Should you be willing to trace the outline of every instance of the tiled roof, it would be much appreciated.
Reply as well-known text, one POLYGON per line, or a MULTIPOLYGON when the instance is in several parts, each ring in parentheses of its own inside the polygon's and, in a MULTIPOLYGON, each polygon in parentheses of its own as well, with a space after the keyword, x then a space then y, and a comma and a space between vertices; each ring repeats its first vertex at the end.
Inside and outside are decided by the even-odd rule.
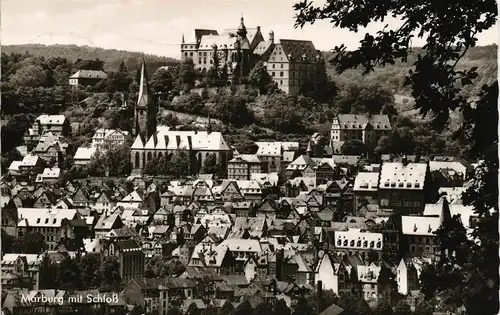
POLYGON ((36 121, 38 121, 43 125, 63 125, 66 119, 64 115, 41 115, 37 117, 36 121))
POLYGON ((355 179, 353 191, 377 191, 378 185, 378 180, 379 174, 376 172, 359 172, 356 177, 355 179))
POLYGON ((53 209, 31 208, 18 208, 18 214, 19 220, 18 227, 60 227, 63 219, 70 220, 79 217, 76 210, 68 209, 53 209))
POLYGON ((259 158, 256 155, 252 154, 240 154, 229 161, 230 163, 233 162, 237 162, 244 161, 248 163, 259 163, 261 162, 259 158))
MULTIPOLYGON (((209 133, 206 131, 179 131, 161 130, 156 133, 156 135, 150 138, 146 145, 149 149, 166 150, 188 149, 206 151, 231 151, 224 138, 220 132, 213 132, 209 133)), ((138 137, 131 148, 141 148, 141 143, 138 137)))
POLYGON ((74 156, 74 160, 90 160, 93 155, 95 154, 96 150, 96 148, 91 148, 79 147, 76 152, 74 156))
POLYGON ((362 232, 358 229, 350 229, 347 231, 335 231, 335 240, 334 240, 336 248, 357 248, 361 249, 382 250, 383 246, 383 237, 382 233, 362 232))
POLYGON ((302 40, 280 39, 277 45, 281 46, 285 55, 289 61, 301 61, 301 58, 305 57, 308 62, 314 62, 316 57, 318 54, 314 45, 311 41, 302 40))
POLYGON ((71 79, 75 78, 79 78, 98 79, 105 79, 107 78, 107 74, 106 73, 102 71, 92 70, 80 70, 78 71, 70 77, 71 79))
POLYGON ((423 188, 426 175, 427 167, 426 163, 410 163, 406 165, 396 162, 387 162, 382 164, 380 175, 379 189, 393 189, 416 190, 422 190, 423 188))
POLYGON ((440 217, 420 216, 401 216, 402 230, 403 234, 407 235, 436 236, 435 232, 439 229, 440 225, 440 217))
POLYGON ((340 129, 345 130, 363 130, 369 125, 376 130, 391 130, 391 127, 389 119, 387 115, 366 115, 344 114, 338 115, 338 120, 340 125, 340 129))

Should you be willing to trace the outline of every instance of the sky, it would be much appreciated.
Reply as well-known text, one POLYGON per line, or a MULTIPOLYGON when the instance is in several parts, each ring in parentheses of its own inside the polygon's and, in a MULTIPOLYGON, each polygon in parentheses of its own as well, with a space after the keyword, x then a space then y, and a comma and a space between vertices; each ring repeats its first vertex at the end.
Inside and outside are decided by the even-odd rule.
MULTIPOLYGON (((374 23, 356 33, 332 27, 327 21, 321 21, 298 29, 294 28, 295 14, 292 6, 299 0, 3 0, 1 14, 1 37, 3 45, 36 43, 43 44, 72 44, 141 52, 169 57, 180 58, 180 45, 182 34, 188 39, 196 28, 206 28, 220 31, 230 28, 237 28, 242 14, 247 28, 261 27, 262 35, 267 39, 270 30, 274 31, 276 39, 301 39, 313 41, 316 49, 329 50, 338 45, 345 44, 349 50, 357 48, 365 33, 374 33, 388 23, 390 29, 398 26, 398 20, 389 20, 381 24, 374 23)), ((479 45, 498 44, 498 25, 479 35, 479 45)), ((424 41, 415 39, 412 46, 421 46, 424 41)))

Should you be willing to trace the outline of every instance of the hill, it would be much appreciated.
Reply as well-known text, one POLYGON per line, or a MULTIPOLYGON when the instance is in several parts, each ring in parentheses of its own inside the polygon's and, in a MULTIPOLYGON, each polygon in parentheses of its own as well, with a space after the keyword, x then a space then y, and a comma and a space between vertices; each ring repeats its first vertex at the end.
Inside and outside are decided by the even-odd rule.
POLYGON ((114 70, 118 69, 120 63, 124 61, 130 71, 134 71, 138 68, 139 60, 143 56, 148 67, 152 69, 150 73, 161 66, 178 63, 179 60, 172 58, 127 51, 112 49, 106 49, 95 47, 71 45, 52 45, 29 44, 25 45, 1 45, 2 52, 7 54, 16 53, 21 54, 28 53, 35 56, 47 58, 55 56, 68 59, 73 62, 79 59, 98 59, 105 62, 105 70, 114 70))
MULTIPOLYGON (((377 82, 390 90, 395 94, 406 96, 412 95, 409 87, 404 86, 404 78, 417 59, 418 54, 422 52, 422 48, 414 48, 406 63, 397 62, 393 65, 388 65, 384 67, 376 67, 375 71, 363 77, 361 69, 349 70, 339 75, 336 72, 333 65, 327 62, 327 73, 339 84, 343 84, 351 82, 362 83, 377 82)), ((474 84, 464 89, 464 93, 470 94, 476 92, 485 84, 492 84, 497 78, 497 45, 490 45, 486 46, 479 46, 471 48, 460 61, 457 66, 458 69, 468 69, 476 66, 479 75, 474 84)), ((333 52, 324 52, 325 61, 331 60, 333 52)))

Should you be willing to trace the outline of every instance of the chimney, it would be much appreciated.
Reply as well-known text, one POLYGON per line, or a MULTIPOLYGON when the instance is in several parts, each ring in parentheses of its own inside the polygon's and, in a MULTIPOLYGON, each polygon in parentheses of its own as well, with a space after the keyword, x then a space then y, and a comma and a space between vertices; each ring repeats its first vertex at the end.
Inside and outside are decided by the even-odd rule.
POLYGON ((274 32, 271 30, 269 33, 269 41, 272 43, 274 43, 274 32))

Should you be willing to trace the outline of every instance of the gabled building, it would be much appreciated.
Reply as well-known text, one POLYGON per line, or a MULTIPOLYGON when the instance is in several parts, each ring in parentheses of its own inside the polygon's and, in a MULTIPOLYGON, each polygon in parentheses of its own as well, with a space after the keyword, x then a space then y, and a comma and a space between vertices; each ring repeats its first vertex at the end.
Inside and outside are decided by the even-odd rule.
POLYGON ((102 80, 106 80, 108 75, 104 72, 99 70, 80 70, 70 76, 69 81, 69 85, 74 86, 80 86, 78 85, 87 86, 91 86, 95 85, 101 81, 102 80))
POLYGON ((359 140, 361 141, 370 148, 374 148, 381 137, 390 133, 392 129, 389 119, 387 115, 375 115, 339 114, 333 119, 331 130, 331 140, 332 148, 337 147, 344 142, 350 140, 359 140))
POLYGON ((228 179, 245 180, 250 180, 251 174, 256 173, 262 173, 262 163, 259 158, 255 155, 247 154, 241 154, 228 161, 228 179))

